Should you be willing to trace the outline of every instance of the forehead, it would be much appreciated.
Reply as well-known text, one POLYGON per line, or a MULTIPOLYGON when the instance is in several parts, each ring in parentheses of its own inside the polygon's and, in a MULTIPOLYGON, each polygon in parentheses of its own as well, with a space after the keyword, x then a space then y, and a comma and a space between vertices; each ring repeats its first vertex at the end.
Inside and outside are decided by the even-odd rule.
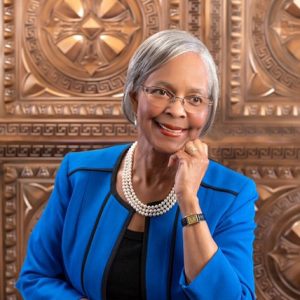
POLYGON ((208 75, 207 68, 203 60, 198 54, 191 52, 186 52, 188 53, 181 54, 170 60, 152 73, 150 74, 145 83, 155 85, 163 82, 167 83, 177 89, 199 89, 207 91, 208 87, 208 75))

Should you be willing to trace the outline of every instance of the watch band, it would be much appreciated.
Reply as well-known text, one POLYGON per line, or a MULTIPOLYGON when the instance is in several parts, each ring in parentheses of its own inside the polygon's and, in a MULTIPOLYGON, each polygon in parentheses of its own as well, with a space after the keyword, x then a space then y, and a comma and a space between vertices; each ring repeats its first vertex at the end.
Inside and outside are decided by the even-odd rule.
POLYGON ((203 214, 202 213, 200 214, 194 214, 186 216, 182 218, 181 223, 183 227, 187 225, 192 225, 200 222, 205 220, 205 218, 203 214))

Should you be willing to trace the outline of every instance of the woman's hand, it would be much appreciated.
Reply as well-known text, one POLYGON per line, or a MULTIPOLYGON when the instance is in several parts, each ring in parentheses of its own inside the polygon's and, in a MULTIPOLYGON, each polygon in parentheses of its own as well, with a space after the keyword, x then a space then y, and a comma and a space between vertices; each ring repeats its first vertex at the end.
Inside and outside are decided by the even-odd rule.
POLYGON ((170 167, 175 165, 176 163, 178 167, 175 178, 175 190, 179 206, 183 214, 196 213, 195 211, 188 212, 191 210, 196 209, 200 209, 198 202, 197 193, 208 166, 209 161, 208 158, 208 145, 200 141, 200 139, 196 139, 187 143, 183 149, 177 152, 170 156, 169 162, 168 166, 170 167))

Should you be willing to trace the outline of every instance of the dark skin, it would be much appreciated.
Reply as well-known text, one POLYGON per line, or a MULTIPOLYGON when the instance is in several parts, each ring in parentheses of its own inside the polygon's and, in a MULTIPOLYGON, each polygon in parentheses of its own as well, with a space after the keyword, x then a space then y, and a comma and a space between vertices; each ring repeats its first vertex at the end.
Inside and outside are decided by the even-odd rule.
MULTIPOLYGON (((152 202, 156 200, 161 200, 165 198, 169 193, 174 183, 173 177, 174 179, 176 172, 176 168, 169 172, 168 168, 163 165, 157 166, 156 171, 159 176, 151 176, 147 178, 138 173, 141 169, 136 167, 136 163, 134 163, 133 170, 133 182, 134 190, 136 194, 139 199, 143 199, 143 203, 148 203, 152 202), (173 175, 169 173, 173 171, 173 175)), ((136 213, 135 213, 128 227, 130 230, 143 232, 145 223, 145 217, 136 213)), ((124 164, 124 159, 120 166, 117 176, 117 182, 116 186, 118 194, 120 195, 122 199, 126 199, 123 192, 122 187, 122 175, 124 164)), ((134 161, 139 161, 139 164, 143 164, 147 165, 151 164, 152 159, 148 156, 136 154, 134 161)), ((169 155, 166 156, 169 158, 169 155)))
MULTIPOLYGON (((207 109, 195 114, 187 113, 181 102, 171 103, 164 108, 151 105, 141 90, 137 95, 133 95, 133 106, 137 116, 138 126, 138 144, 134 154, 133 165, 133 187, 137 196, 143 203, 147 203, 163 199, 167 196, 174 184, 178 203, 182 216, 198 213, 202 213, 197 193, 209 163, 207 145, 198 138, 207 119, 207 109), (172 133, 162 129, 156 124, 163 124, 167 126, 176 126, 176 130, 172 133)), ((201 93, 207 93, 208 88, 207 71, 202 59, 195 53, 188 52, 172 59, 150 75, 144 84, 148 86, 166 86, 181 98, 199 88, 201 93)), ((201 222, 194 225, 183 227, 184 267, 187 281, 191 282, 215 253, 218 248, 211 235, 206 222, 201 222)), ((128 228, 135 231, 144 231, 145 217, 135 213, 128 228)), ((120 196, 126 201, 122 189, 122 177, 123 163, 122 161, 117 177, 117 190, 120 196)))

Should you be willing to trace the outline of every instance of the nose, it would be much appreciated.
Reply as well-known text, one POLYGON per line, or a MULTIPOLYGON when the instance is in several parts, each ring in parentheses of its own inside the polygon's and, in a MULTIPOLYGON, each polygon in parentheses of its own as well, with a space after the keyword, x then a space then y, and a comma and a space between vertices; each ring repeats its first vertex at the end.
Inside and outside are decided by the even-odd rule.
POLYGON ((165 112, 170 115, 177 118, 185 118, 186 116, 186 112, 184 106, 184 102, 183 98, 179 97, 174 97, 173 101, 170 101, 167 106, 165 112))
POLYGON ((182 105, 184 105, 185 99, 182 97, 176 96, 175 95, 171 101, 173 103, 177 101, 181 102, 182 105))

